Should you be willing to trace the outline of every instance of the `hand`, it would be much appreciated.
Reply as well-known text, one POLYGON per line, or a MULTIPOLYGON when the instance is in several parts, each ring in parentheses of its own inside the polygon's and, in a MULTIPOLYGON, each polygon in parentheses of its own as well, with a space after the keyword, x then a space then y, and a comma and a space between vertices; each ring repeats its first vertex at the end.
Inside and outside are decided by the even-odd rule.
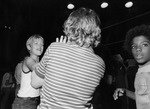
POLYGON ((59 38, 56 38, 56 42, 65 43, 67 43, 67 38, 65 36, 61 36, 59 41, 59 38))
POLYGON ((114 100, 117 100, 119 98, 117 97, 123 96, 124 92, 124 89, 120 88, 117 88, 114 93, 113 96, 114 100))
POLYGON ((15 84, 12 84, 12 88, 16 87, 15 86, 15 84))

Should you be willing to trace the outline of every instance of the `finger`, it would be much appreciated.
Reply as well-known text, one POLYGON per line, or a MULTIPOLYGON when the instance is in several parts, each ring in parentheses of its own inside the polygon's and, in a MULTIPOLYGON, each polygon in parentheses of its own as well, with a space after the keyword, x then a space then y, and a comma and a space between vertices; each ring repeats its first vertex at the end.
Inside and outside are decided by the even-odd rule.
POLYGON ((117 100, 119 98, 115 95, 113 96, 114 100, 117 100))
POLYGON ((119 90, 119 92, 124 93, 124 91, 121 87, 119 90))
POLYGON ((123 96, 123 94, 121 93, 119 93, 119 96, 123 96))
POLYGON ((114 100, 117 100, 118 98, 119 97, 115 97, 114 100))
POLYGON ((124 91, 122 90, 119 91, 122 93, 124 93, 124 91))
POLYGON ((116 98, 117 100, 117 92, 115 92, 113 96, 115 100, 116 98))
POLYGON ((64 43, 66 43, 67 39, 68 38, 64 37, 63 42, 64 43))
POLYGON ((113 96, 114 100, 116 98, 114 94, 113 96))
POLYGON ((61 36, 60 41, 61 42, 63 42, 63 36, 61 36))
POLYGON ((59 38, 56 38, 56 42, 59 42, 59 38))

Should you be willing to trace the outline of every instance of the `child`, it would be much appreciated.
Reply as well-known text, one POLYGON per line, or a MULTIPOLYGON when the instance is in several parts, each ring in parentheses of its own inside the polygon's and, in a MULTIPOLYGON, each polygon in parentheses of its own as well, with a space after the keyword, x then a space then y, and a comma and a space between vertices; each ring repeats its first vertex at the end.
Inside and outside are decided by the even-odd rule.
POLYGON ((34 70, 36 65, 39 61, 39 56, 42 54, 43 50, 44 39, 39 35, 34 35, 32 36, 27 40, 26 45, 28 51, 30 55, 26 57, 25 58, 23 61, 21 75, 21 81, 20 88, 17 94, 17 96, 14 101, 12 109, 36 109, 39 102, 39 89, 36 89, 32 87, 30 83, 31 81, 31 74, 33 70, 34 70))
POLYGON ((135 91, 136 92, 128 91, 130 90, 120 88, 116 89, 116 90, 114 94, 114 98, 115 100, 118 99, 118 96, 121 96, 126 93, 126 96, 130 97, 130 98, 135 100, 136 102, 136 108, 139 109, 150 109, 150 26, 148 25, 140 25, 142 26, 138 26, 128 31, 127 35, 126 36, 125 45, 126 49, 132 53, 134 59, 135 59, 139 66, 138 70, 136 74, 134 83, 135 91))

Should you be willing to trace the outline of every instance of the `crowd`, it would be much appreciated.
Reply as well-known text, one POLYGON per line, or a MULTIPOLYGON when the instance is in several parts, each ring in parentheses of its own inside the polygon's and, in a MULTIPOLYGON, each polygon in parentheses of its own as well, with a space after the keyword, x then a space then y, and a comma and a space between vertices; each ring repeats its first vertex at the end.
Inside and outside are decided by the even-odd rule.
POLYGON ((42 57, 40 58, 44 50, 44 40, 41 35, 37 34, 30 36, 26 42, 26 48, 29 54, 23 58, 16 66, 14 73, 7 71, 3 76, 1 87, 1 109, 111 109, 150 109, 150 78, 149 74, 150 70, 149 68, 150 64, 150 25, 143 25, 137 26, 131 29, 127 32, 125 40, 124 47, 133 58, 128 59, 124 59, 121 54, 111 56, 110 52, 107 47, 101 44, 101 30, 100 26, 101 22, 98 16, 94 10, 82 7, 72 12, 69 16, 64 23, 63 28, 64 35, 59 38, 56 38, 56 41, 51 43, 46 49, 42 57))

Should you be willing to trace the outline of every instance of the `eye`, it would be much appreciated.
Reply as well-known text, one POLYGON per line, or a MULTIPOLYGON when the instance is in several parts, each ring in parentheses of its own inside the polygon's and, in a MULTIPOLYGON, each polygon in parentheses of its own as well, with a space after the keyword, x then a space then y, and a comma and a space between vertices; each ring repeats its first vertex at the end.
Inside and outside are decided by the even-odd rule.
POLYGON ((131 45, 131 49, 135 49, 137 47, 135 45, 131 45))
POLYGON ((144 47, 147 47, 149 45, 146 43, 141 45, 144 47))

